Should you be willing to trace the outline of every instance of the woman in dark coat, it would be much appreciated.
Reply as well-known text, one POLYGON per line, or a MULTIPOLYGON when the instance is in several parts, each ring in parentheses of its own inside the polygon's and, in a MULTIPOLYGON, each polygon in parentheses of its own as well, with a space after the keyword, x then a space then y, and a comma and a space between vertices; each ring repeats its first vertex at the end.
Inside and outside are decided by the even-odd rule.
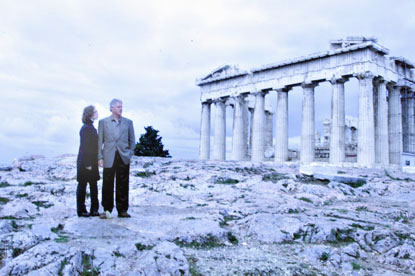
POLYGON ((98 138, 97 131, 92 123, 98 118, 98 113, 94 106, 91 105, 84 108, 82 118, 83 125, 80 131, 80 144, 77 162, 77 179, 78 183, 77 190, 77 213, 79 217, 99 216, 98 209, 99 209, 97 181, 100 179, 98 168, 98 138), (87 211, 85 205, 85 199, 87 182, 90 186, 91 207, 89 214, 87 211))

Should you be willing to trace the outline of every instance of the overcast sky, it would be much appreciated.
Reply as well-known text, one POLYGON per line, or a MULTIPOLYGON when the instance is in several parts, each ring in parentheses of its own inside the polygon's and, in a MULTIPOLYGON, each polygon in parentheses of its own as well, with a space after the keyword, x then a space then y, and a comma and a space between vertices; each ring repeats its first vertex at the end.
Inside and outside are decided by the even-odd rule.
MULTIPOLYGON (((88 104, 96 105, 100 118, 110 115, 108 104, 114 96, 124 101, 124 116, 133 120, 137 139, 144 131, 144 126, 150 125, 159 130, 166 147, 175 158, 198 158, 200 122, 200 92, 194 79, 204 76, 220 65, 237 64, 243 70, 265 64, 327 50, 331 39, 337 39, 352 35, 375 36, 380 44, 391 50, 391 54, 403 56, 415 62, 414 42, 415 34, 415 0, 386 1, 376 0, 371 1, 359 0, 339 1, 327 0, 299 1, 223 1, 218 0, 200 1, 83 1, 5 1, 0 2, 0 118, 0 163, 9 163, 13 158, 28 154, 40 154, 51 156, 66 153, 78 153, 82 109, 88 104)), ((290 95, 290 137, 300 136, 301 90, 295 89, 290 95)), ((318 130, 323 119, 330 114, 330 85, 323 84, 316 88, 317 120, 318 130)), ((346 107, 348 115, 357 116, 356 96, 357 82, 353 80, 346 85, 346 107)), ((232 122, 229 114, 228 126, 232 122)))

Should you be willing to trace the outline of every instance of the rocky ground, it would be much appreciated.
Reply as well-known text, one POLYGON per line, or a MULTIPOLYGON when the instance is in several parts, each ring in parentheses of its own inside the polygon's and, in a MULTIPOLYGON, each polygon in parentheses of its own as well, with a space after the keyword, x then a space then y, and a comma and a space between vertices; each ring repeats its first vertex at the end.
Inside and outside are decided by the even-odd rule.
POLYGON ((0 174, 0 275, 411 275, 415 274, 415 192, 414 175, 376 169, 367 170, 347 168, 335 169, 337 177, 328 179, 323 175, 308 176, 301 174, 297 165, 254 164, 247 162, 184 161, 160 158, 133 158, 130 179, 130 213, 133 218, 126 219, 118 218, 115 209, 113 219, 77 218, 75 205, 76 178, 75 157, 67 155, 52 159, 40 158, 28 158, 19 164, 20 168, 3 168, 0 174))

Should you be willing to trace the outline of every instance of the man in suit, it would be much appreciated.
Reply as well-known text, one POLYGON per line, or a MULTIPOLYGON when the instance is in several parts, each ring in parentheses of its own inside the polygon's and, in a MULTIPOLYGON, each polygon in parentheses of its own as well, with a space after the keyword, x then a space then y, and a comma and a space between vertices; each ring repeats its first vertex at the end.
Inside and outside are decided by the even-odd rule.
POLYGON ((98 162, 101 167, 104 167, 103 172, 102 205, 105 213, 101 214, 101 218, 110 218, 114 205, 114 176, 116 179, 116 208, 118 212, 118 217, 130 217, 127 211, 129 204, 129 182, 130 160, 134 153, 135 145, 135 135, 132 121, 122 116, 122 101, 118 99, 113 99, 110 103, 110 109, 112 115, 99 121, 98 130, 98 162))

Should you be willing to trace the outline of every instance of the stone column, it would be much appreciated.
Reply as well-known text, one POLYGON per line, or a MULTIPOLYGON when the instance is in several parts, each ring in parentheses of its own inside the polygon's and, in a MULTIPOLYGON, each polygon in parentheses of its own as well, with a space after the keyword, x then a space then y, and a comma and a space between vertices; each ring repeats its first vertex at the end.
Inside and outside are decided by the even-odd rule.
POLYGON ((358 144, 357 161, 359 165, 367 167, 373 167, 375 160, 375 138, 374 121, 373 80, 373 74, 369 73, 360 74, 356 75, 359 81, 359 112, 358 135, 358 144))
POLYGON ((414 153, 415 149, 414 147, 415 139, 415 124, 414 111, 415 107, 414 92, 410 90, 408 90, 407 105, 408 103, 408 116, 407 114, 408 122, 408 137, 409 135, 408 142, 408 151, 412 153, 414 153))
POLYGON ((276 127, 275 148, 275 162, 284 162, 288 160, 288 92, 291 88, 283 88, 281 89, 277 89, 277 97, 276 120, 276 127))
POLYGON ((225 160, 226 152, 226 109, 225 100, 221 99, 215 101, 216 112, 215 119, 214 143, 213 155, 213 159, 216 160, 225 160))
POLYGON ((408 107, 407 90, 408 89, 404 88, 400 91, 404 92, 402 94, 401 100, 402 110, 402 125, 403 145, 403 152, 409 152, 409 146, 408 148, 409 142, 408 144, 409 137, 409 133, 408 128, 409 130, 408 121, 408 107))
MULTIPOLYGON (((235 136, 233 135, 235 131, 235 115, 236 117, 235 111, 235 107, 234 98, 231 99, 232 103, 229 104, 229 106, 233 109, 232 116, 232 131, 231 144, 231 148, 230 146, 231 150, 232 150, 233 150, 233 145, 235 136)), ((232 155, 231 157, 231 160, 233 160, 232 157, 232 155)), ((233 152, 233 151, 231 152, 231 156, 232 154, 233 152)), ((225 108, 226 110, 226 107, 225 108)))
POLYGON ((267 110, 266 112, 265 110, 265 147, 266 149, 273 146, 273 114, 272 112, 267 110))
POLYGON ((247 140, 245 128, 247 127, 247 120, 246 122, 247 114, 247 110, 246 103, 244 94, 239 96, 235 97, 234 102, 235 100, 234 109, 234 123, 233 132, 232 155, 232 160, 240 161, 245 160, 247 153, 246 154, 247 144, 247 140))
POLYGON ((374 104, 376 108, 375 111, 375 119, 376 117, 375 126, 375 154, 375 161, 383 166, 389 165, 389 140, 388 117, 388 108, 387 95, 386 84, 383 78, 379 78, 374 81, 375 87, 374 91, 375 93, 375 100, 374 104))
POLYGON ((211 102, 203 102, 202 105, 201 118, 200 143, 200 147, 199 158, 202 160, 209 160, 210 156, 210 140, 211 108, 211 102))
POLYGON ((338 164, 344 162, 345 158, 345 142, 344 138, 345 128, 345 106, 344 83, 348 80, 344 78, 334 78, 330 80, 332 87, 331 114, 331 121, 330 144, 330 155, 329 162, 333 164, 338 164))
POLYGON ((265 112, 264 108, 265 98, 264 98, 265 94, 263 91, 255 93, 255 105, 253 117, 252 132, 252 162, 262 162, 264 159, 265 143, 265 112))
POLYGON ((245 97, 245 103, 243 106, 243 113, 242 111, 243 120, 244 124, 243 127, 244 149, 244 160, 247 160, 248 156, 248 138, 249 132, 248 134, 249 120, 249 113, 248 106, 247 97, 245 97))
POLYGON ((401 165, 401 155, 403 148, 402 141, 403 143, 402 134, 402 118, 401 91, 401 87, 391 83, 387 86, 389 93, 389 111, 388 115, 389 127, 389 155, 390 163, 396 165, 401 165))
POLYGON ((311 83, 307 84, 302 84, 303 91, 302 114, 302 119, 301 142, 301 150, 300 155, 302 164, 309 164, 314 161, 315 149, 315 116, 314 93, 314 87, 319 84, 311 83))
POLYGON ((252 108, 248 107, 249 115, 249 123, 250 121, 249 128, 249 138, 248 149, 251 156, 252 158, 252 140, 253 124, 253 120, 254 108, 252 108))
POLYGON ((323 123, 324 128, 323 139, 323 145, 325 148, 329 148, 330 146, 330 140, 331 124, 330 120, 326 119, 325 119, 323 123))

